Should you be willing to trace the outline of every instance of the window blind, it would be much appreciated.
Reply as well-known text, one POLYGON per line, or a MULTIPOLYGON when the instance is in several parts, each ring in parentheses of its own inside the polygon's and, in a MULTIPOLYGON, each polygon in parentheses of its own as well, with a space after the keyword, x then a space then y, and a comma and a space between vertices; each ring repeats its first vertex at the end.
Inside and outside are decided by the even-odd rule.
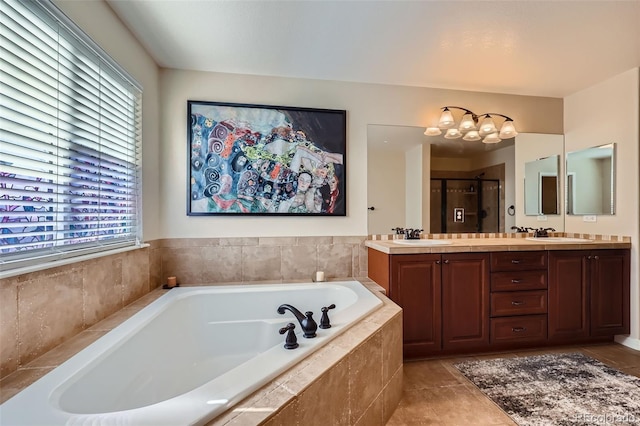
POLYGON ((141 111, 142 93, 139 85, 49 1, 23 1, 1 0, 0 5, 0 220, 0 266, 4 270, 138 244, 140 240, 140 179, 141 111))

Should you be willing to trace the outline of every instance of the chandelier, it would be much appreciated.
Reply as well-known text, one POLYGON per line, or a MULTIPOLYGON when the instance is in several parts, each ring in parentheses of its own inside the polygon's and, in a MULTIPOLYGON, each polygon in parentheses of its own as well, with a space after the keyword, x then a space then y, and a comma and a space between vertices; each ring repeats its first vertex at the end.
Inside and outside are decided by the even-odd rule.
POLYGON ((426 136, 436 136, 441 135, 443 130, 447 130, 444 137, 447 139, 457 139, 461 137, 466 141, 477 141, 482 139, 482 143, 497 143, 505 139, 514 137, 518 134, 514 125, 513 119, 505 115, 496 113, 490 113, 476 114, 469 109, 455 106, 445 106, 438 123, 438 127, 428 127, 424 133, 426 136), (461 121, 457 124, 450 109, 458 109, 464 111, 461 121), (493 116, 498 116, 505 119, 499 132, 493 120, 493 116))

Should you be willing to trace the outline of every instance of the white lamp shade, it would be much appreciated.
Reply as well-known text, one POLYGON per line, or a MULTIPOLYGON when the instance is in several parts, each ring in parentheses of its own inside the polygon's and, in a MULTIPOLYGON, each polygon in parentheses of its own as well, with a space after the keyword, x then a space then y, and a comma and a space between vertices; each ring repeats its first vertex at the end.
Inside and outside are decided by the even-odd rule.
POLYGON ((487 115, 483 120, 480 125, 479 130, 479 135, 484 136, 497 132, 497 129, 494 122, 490 115, 487 115))
POLYGON ((497 143, 501 142, 501 139, 499 137, 497 132, 495 132, 488 135, 484 138, 482 142, 485 143, 490 144, 497 143))
POLYGON ((447 139, 457 139, 461 137, 462 135, 458 129, 452 128, 453 129, 448 129, 444 137, 447 139))
POLYGON ((442 130, 436 127, 428 127, 424 133, 425 135, 430 136, 437 136, 442 134, 442 130))
POLYGON ((477 130, 471 130, 464 135, 463 140, 468 141, 477 141, 481 139, 482 139, 477 130))
POLYGON ((454 126, 455 125, 455 121, 451 112, 448 108, 445 108, 441 115, 440 119, 438 123, 438 127, 442 129, 448 129, 454 126))
POLYGON ((506 139, 514 137, 518 134, 515 128, 514 123, 514 122, 510 120, 506 120, 503 124, 500 131, 499 136, 502 139, 506 139))
POLYGON ((472 130, 476 130, 476 125, 472 115, 473 114, 467 113, 465 114, 464 114, 460 123, 459 130, 464 133, 472 130))

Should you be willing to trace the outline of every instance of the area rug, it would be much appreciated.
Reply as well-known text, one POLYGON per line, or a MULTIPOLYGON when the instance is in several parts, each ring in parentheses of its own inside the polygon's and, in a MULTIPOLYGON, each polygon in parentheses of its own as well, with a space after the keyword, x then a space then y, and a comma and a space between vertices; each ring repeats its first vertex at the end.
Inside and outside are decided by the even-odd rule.
POLYGON ((581 424, 598 425, 640 425, 640 378, 625 374, 581 353, 570 353, 461 362, 454 365, 457 369, 500 407, 519 425, 577 425, 581 424))

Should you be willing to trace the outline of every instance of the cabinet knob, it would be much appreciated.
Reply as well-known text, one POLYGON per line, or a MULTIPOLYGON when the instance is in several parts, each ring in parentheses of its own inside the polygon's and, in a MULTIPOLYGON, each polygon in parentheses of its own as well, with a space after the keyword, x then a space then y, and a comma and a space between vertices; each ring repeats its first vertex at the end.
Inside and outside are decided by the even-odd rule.
POLYGON ((511 282, 514 283, 520 283, 524 280, 520 279, 512 279, 511 282))
POLYGON ((598 260, 599 258, 599 256, 597 255, 592 257, 594 258, 592 259, 598 260))
POLYGON ((512 332, 513 332, 517 333, 526 331, 526 327, 514 327, 512 328, 512 332))
POLYGON ((510 303, 514 306, 518 306, 523 305, 526 303, 522 301, 513 301, 510 303))
POLYGON ((448 264, 449 264, 449 260, 447 259, 446 258, 443 262, 443 263, 448 264))
POLYGON ((442 261, 438 260, 434 263, 439 264, 441 264, 441 262, 442 261))
POLYGON ((510 263, 515 264, 519 264, 520 262, 520 260, 514 259, 510 261, 512 262, 510 263))

